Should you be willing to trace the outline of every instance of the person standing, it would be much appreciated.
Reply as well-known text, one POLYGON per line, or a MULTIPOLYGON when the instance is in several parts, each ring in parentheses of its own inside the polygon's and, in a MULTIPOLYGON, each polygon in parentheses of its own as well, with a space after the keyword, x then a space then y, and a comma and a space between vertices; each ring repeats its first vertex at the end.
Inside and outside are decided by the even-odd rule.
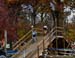
POLYGON ((5 41, 6 40, 2 39, 0 41, 0 57, 2 55, 6 56, 6 54, 4 50, 5 46, 5 41))
POLYGON ((37 38, 37 33, 34 29, 32 32, 32 41, 35 42, 36 42, 37 38))
POLYGON ((47 32, 48 28, 45 24, 45 26, 43 26, 44 34, 46 35, 48 31, 47 32))

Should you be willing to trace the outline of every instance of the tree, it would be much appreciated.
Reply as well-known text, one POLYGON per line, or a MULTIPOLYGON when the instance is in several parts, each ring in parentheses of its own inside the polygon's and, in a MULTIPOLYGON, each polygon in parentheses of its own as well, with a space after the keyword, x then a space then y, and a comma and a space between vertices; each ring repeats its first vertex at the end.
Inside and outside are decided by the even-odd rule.
MULTIPOLYGON (((3 30, 2 32, 4 32, 4 30, 7 30, 8 32, 9 37, 11 38, 8 38, 9 42, 11 40, 12 42, 14 38, 16 40, 18 38, 15 37, 16 33, 16 17, 17 19, 14 9, 12 13, 12 8, 7 8, 9 7, 5 4, 5 0, 0 0, 0 31, 3 30), (11 34, 12 32, 13 34, 13 36, 10 36, 11 34), (13 30, 14 28, 14 32, 13 30)), ((3 33, 3 35, 4 35, 4 34, 3 33)))

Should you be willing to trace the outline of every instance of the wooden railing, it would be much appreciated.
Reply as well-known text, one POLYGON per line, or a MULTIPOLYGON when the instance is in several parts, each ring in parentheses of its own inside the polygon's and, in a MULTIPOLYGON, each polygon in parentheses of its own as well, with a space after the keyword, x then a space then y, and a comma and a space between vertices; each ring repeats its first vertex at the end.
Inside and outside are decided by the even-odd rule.
MULTIPOLYGON (((20 52, 21 52, 25 49, 27 49, 25 48, 31 44, 31 42, 32 38, 29 42, 28 40, 28 43, 23 46, 20 47, 20 45, 17 46, 21 48, 17 51, 19 52, 16 54, 13 55, 12 58, 16 57, 18 53, 18 57, 19 55, 20 57, 20 52)), ((29 37, 28 35, 27 39, 29 37)), ((23 40, 22 42, 24 43, 23 40)))
MULTIPOLYGON (((32 30, 29 31, 26 35, 23 36, 19 41, 16 42, 13 46, 13 50, 15 50, 18 49, 19 50, 18 53, 21 52, 21 49, 20 48, 22 48, 22 50, 25 49, 26 47, 30 45, 32 39, 30 39, 30 41, 27 42, 27 44, 24 45, 24 46, 21 46, 22 43, 25 43, 26 40, 30 38, 33 38, 31 37, 32 36, 32 30)), ((35 28, 37 31, 39 31, 39 32, 36 33, 42 33, 43 34, 42 29, 39 29, 39 28, 35 28), (39 30, 40 30, 40 31, 39 30)), ((14 57, 16 54, 11 57, 14 57)))
MULTIPOLYGON (((32 34, 32 30, 30 30, 30 31, 18 40, 13 46, 13 50, 17 49, 25 40, 28 40, 30 34, 31 36, 32 34), (28 39, 27 37, 28 35, 28 39)), ((38 32, 37 33, 43 34, 43 30, 38 28, 36 28, 34 29, 38 32), (42 31, 42 32, 41 33, 41 31, 42 31)))
POLYGON ((42 52, 43 52, 45 48, 47 48, 50 42, 49 43, 50 38, 49 35, 51 34, 47 34, 47 35, 43 37, 43 38, 36 46, 36 48, 27 55, 26 54, 26 58, 31 58, 33 55, 33 58, 38 58, 42 52))
MULTIPOLYGON (((44 36, 40 42, 39 41, 37 45, 36 43, 36 47, 35 45, 36 48, 35 48, 28 53, 26 54, 26 58, 27 58, 36 53, 37 51, 37 47, 38 45, 40 50, 41 49, 42 49, 41 52, 43 51, 44 47, 43 48, 44 44, 50 43, 49 42, 49 34, 45 35, 47 36, 44 36), (44 39, 43 40, 43 38, 44 38, 44 39), (47 41, 48 41, 48 42, 47 43, 47 41)), ((11 57, 13 58, 17 58, 18 57, 22 55, 20 53, 24 51, 24 50, 28 48, 28 47, 31 43, 31 41, 29 41, 26 45, 21 47, 22 48, 18 51, 19 52, 11 57)), ((45 49, 47 46, 48 45, 45 45, 45 49)))
POLYGON ((32 40, 30 39, 32 35, 30 33, 26 38, 17 45, 13 50, 15 50, 21 47, 22 45, 20 44, 24 44, 27 39, 28 39, 32 40))
POLYGON ((13 46, 13 50, 15 50, 18 46, 19 48, 19 46, 22 42, 23 41, 27 40, 29 38, 25 38, 30 35, 28 34, 31 34, 32 30, 30 30, 30 31, 18 40, 13 46), (16 47, 16 48, 15 49, 15 47, 16 47))

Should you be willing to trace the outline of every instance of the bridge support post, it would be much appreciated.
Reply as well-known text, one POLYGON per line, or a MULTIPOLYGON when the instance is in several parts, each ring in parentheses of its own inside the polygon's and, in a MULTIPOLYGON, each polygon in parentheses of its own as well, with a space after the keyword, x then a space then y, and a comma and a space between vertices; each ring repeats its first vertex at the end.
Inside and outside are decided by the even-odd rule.
POLYGON ((37 47, 37 57, 39 58, 39 44, 37 47))

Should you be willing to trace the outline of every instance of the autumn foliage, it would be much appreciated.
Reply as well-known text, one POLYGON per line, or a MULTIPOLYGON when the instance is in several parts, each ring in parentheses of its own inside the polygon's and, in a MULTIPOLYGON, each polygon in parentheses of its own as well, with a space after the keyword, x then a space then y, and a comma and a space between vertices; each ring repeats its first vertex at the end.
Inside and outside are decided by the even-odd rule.
MULTIPOLYGON (((4 30, 7 30, 8 33, 8 38, 11 40, 15 39, 15 34, 17 33, 15 32, 16 31, 16 28, 15 28, 16 25, 14 23, 16 21, 16 16, 14 16, 14 13, 11 13, 11 9, 8 9, 8 7, 5 5, 4 0, 0 0, 0 30, 2 34, 4 32, 4 30), (10 13, 11 13, 11 14, 10 13)), ((4 34, 3 35, 4 35, 4 34)))

